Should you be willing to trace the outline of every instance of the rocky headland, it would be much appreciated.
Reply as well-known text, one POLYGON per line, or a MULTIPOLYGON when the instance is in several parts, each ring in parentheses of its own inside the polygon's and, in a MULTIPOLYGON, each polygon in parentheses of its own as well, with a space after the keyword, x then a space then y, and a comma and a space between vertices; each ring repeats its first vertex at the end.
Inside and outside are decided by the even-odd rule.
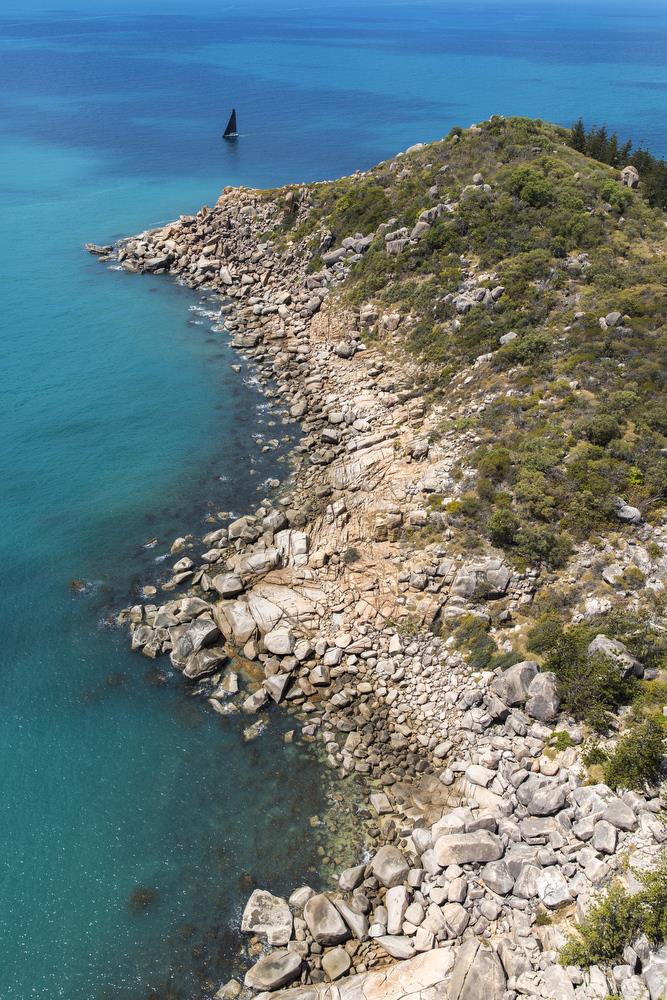
POLYGON ((271 885, 252 893, 241 921, 255 963, 215 995, 228 1000, 244 992, 315 1000, 319 997, 513 1000, 517 997, 657 999, 667 996, 665 931, 636 923, 605 948, 578 953, 571 943, 609 890, 643 900, 645 872, 663 880, 652 899, 667 910, 665 802, 660 760, 637 779, 609 769, 624 741, 654 732, 665 712, 663 597, 667 572, 667 523, 650 469, 665 458, 665 440, 655 420, 645 429, 633 407, 646 410, 653 374, 638 370, 655 354, 666 308, 658 276, 665 244, 664 219, 622 175, 571 150, 564 130, 527 121, 495 118, 340 181, 265 191, 226 188, 214 207, 95 252, 132 272, 163 274, 220 295, 220 320, 234 347, 253 360, 271 398, 279 400, 303 429, 282 493, 200 538, 177 538, 161 604, 148 599, 122 612, 135 650, 150 658, 165 657, 218 713, 246 712, 249 739, 259 731, 266 704, 279 703, 294 715, 301 738, 320 742, 333 769, 365 781, 371 815, 366 856, 341 873, 331 892, 297 886, 287 901, 271 894, 271 885), (652 271, 615 284, 603 276, 609 242, 626 262, 652 271), (572 227, 542 236, 571 194, 572 227), (252 663, 257 682, 245 687, 234 665, 252 663), (601 405, 620 392, 629 393, 608 416, 601 405), (567 476, 586 465, 573 492, 567 476))

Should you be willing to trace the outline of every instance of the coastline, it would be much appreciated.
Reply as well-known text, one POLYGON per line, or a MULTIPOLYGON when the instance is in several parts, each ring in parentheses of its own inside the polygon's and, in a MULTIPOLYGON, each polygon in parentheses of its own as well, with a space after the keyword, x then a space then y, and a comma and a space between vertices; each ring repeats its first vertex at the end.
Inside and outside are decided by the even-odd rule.
MULTIPOLYGON (((293 711, 305 739, 322 739, 329 763, 342 775, 357 774, 369 783, 376 830, 373 859, 341 874, 340 892, 331 897, 297 890, 288 902, 255 897, 244 929, 280 949, 246 975, 247 988, 272 991, 299 980, 314 996, 318 985, 406 960, 414 969, 409 992, 401 979, 382 995, 398 996, 446 983, 451 997, 473 997, 474 980, 492 997, 502 997, 510 980, 532 975, 543 996, 568 996, 577 984, 543 955, 554 954, 564 939, 559 923, 573 915, 578 897, 564 862, 546 857, 566 847, 552 817, 564 807, 590 815, 578 772, 578 727, 559 718, 554 684, 533 689, 537 666, 516 664, 510 685, 491 671, 473 672, 452 645, 428 630, 490 599, 506 602, 508 612, 531 600, 539 580, 536 572, 515 573, 502 558, 453 555, 427 541, 434 514, 427 497, 457 491, 449 474, 456 459, 471 443, 465 432, 441 430, 443 422, 466 410, 470 371, 456 378, 446 401, 425 406, 414 388, 416 368, 392 363, 366 336, 375 323, 389 335, 406 319, 399 314, 345 310, 330 294, 376 233, 320 250, 329 276, 308 273, 306 256, 274 250, 261 235, 279 228, 283 215, 308 211, 308 188, 293 188, 269 195, 244 189, 226 190, 215 207, 119 244, 119 258, 125 270, 174 274, 194 288, 212 288, 230 300, 220 310, 234 345, 260 366, 303 429, 287 494, 203 537, 205 552, 196 558, 176 543, 173 585, 189 587, 190 595, 158 606, 135 606, 120 617, 130 623, 133 647, 151 658, 169 651, 172 665, 192 681, 208 684, 211 707, 224 713, 234 693, 224 669, 231 651, 240 651, 263 672, 262 685, 238 702, 251 718, 270 700, 293 711), (506 906, 503 884, 520 878, 531 883, 523 906, 506 906), (518 820, 510 831, 506 795, 520 788, 518 820), (572 746, 551 753, 554 729, 569 731, 572 746), (560 919, 536 926, 537 906, 560 919), (514 842, 522 848, 510 863, 502 860, 514 842), (501 736, 487 733, 492 722, 502 726, 501 736), (488 954, 478 946, 481 939, 493 942, 488 954), (480 879, 480 865, 497 867, 480 879)), ((595 808, 617 832, 603 871, 597 858, 586 858, 594 885, 621 868, 621 850, 636 844, 639 857, 661 842, 656 795, 642 803, 600 793, 595 808)), ((239 991, 228 983, 218 994, 229 998, 239 991)))

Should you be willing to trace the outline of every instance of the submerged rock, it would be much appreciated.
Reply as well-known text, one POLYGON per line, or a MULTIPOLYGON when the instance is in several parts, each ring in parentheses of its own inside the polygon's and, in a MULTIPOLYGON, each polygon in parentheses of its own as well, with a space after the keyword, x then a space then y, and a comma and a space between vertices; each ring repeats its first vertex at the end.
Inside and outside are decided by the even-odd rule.
POLYGON ((144 911, 152 905, 156 903, 158 896, 157 890, 147 886, 139 885, 133 890, 128 901, 128 906, 131 911, 136 913, 144 911))

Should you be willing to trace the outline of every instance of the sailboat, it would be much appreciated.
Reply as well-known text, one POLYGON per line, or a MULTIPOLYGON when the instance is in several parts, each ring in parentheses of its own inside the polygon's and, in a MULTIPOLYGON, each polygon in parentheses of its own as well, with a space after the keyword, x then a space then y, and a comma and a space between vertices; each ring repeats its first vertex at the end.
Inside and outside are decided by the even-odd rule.
POLYGON ((236 112, 233 108, 223 135, 224 140, 234 139, 238 137, 236 112))

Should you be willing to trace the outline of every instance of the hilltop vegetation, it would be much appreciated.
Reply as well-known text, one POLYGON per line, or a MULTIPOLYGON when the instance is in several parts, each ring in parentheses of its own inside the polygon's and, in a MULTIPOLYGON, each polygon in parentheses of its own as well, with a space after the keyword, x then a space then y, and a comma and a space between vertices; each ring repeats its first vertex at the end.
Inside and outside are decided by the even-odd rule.
POLYGON ((454 129, 443 141, 416 148, 363 174, 310 187, 308 213, 286 217, 281 240, 307 241, 313 274, 323 266, 323 233, 335 247, 348 236, 375 234, 368 251, 355 262, 340 294, 349 306, 368 304, 401 314, 399 333, 387 334, 378 323, 367 332, 389 352, 405 351, 417 360, 420 390, 435 397, 481 356, 472 387, 494 400, 465 422, 479 442, 469 462, 457 471, 466 491, 446 512, 451 524, 464 532, 469 546, 475 538, 505 550, 517 565, 563 566, 574 545, 616 525, 619 496, 650 520, 661 510, 667 490, 664 450, 667 419, 664 396, 667 337, 667 270, 665 216, 638 191, 622 186, 618 170, 572 148, 573 133, 539 121, 495 118, 469 130, 454 129), (441 204, 446 209, 417 235, 414 228, 426 209, 441 204), (388 252, 387 229, 403 246, 388 252))
POLYGON ((605 126, 587 129, 580 118, 572 128, 570 141, 573 147, 588 156, 615 167, 634 166, 642 176, 642 192, 648 203, 667 210, 667 165, 664 160, 655 157, 642 148, 632 151, 633 144, 631 140, 622 142, 616 133, 609 134, 605 126))
POLYGON ((649 527, 662 523, 667 495, 667 409, 665 401, 667 342, 667 217, 661 209, 667 197, 666 164, 598 129, 587 130, 580 122, 571 131, 534 120, 494 118, 470 129, 453 129, 444 140, 413 149, 362 174, 307 188, 306 211, 287 215, 278 237, 308 255, 311 274, 333 267, 330 250, 363 235, 371 244, 354 258, 337 293, 343 306, 360 311, 364 340, 411 361, 416 391, 451 414, 442 423, 443 438, 454 426, 470 445, 453 468, 454 497, 432 495, 430 505, 445 529, 429 528, 422 543, 446 542, 447 550, 469 554, 498 548, 520 570, 532 567, 542 571, 542 588, 525 614, 527 633, 521 649, 497 646, 497 619, 469 615, 451 634, 476 669, 504 668, 524 656, 537 656, 542 668, 554 672, 563 707, 594 736, 586 763, 615 788, 640 788, 659 780, 667 721, 664 715, 667 642, 658 623, 665 606, 661 587, 646 586, 646 564, 627 562, 613 588, 578 564, 583 583, 567 577, 567 566, 582 548, 613 553, 619 538, 633 540, 641 523, 647 560, 665 560, 664 545, 656 545, 649 527), (621 675, 610 658, 587 649, 599 631, 624 644, 650 672, 651 681, 621 675), (600 594, 600 609, 591 621, 573 625, 572 616, 585 595, 600 594), (628 161, 640 172, 636 189, 624 185, 620 170, 628 161), (602 742, 620 726, 625 734, 616 747, 602 742))

